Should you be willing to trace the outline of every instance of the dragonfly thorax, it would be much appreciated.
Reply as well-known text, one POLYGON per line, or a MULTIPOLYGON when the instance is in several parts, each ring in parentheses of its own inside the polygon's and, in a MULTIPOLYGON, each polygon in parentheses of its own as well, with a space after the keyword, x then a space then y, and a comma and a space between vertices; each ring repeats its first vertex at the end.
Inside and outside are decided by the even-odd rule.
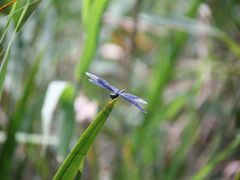
POLYGON ((124 89, 122 90, 117 91, 119 92, 114 92, 110 94, 111 99, 114 99, 118 97, 119 95, 120 94, 124 92, 126 90, 124 89))

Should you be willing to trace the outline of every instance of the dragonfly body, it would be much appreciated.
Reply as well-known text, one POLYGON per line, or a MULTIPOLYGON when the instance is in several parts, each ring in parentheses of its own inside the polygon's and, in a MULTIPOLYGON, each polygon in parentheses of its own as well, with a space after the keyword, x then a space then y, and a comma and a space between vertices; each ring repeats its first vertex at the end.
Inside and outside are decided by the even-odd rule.
POLYGON ((122 90, 117 92, 112 92, 110 95, 111 98, 114 99, 118 97, 119 95, 125 91, 125 89, 122 90))
POLYGON ((108 82, 101 78, 95 75, 88 72, 86 72, 86 74, 89 78, 89 81, 99 86, 112 92, 110 95, 111 98, 114 99, 120 96, 124 98, 126 100, 131 103, 143 112, 147 113, 146 112, 140 104, 146 104, 148 103, 144 100, 134 95, 129 93, 125 93, 125 89, 121 90, 109 84, 108 82))

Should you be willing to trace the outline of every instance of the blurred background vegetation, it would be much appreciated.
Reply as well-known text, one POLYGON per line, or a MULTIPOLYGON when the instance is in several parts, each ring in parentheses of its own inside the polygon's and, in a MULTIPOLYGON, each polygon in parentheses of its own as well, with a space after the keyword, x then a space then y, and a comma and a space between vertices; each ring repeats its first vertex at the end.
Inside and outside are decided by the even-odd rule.
MULTIPOLYGON (((137 95, 148 101, 147 114, 141 112, 133 106, 122 100, 118 101, 102 130, 89 152, 84 165, 83 179, 161 179, 165 180, 184 179, 240 179, 239 143, 240 105, 240 1, 236 0, 120 0, 73 0, 69 1, 61 0, 19 0, 0 12, 0 89, 1 97, 0 120, 0 179, 52 179, 62 161, 98 112, 109 101, 109 93, 102 89, 88 82, 84 73, 88 71, 105 79, 115 86, 137 95)), ((0 0, 1 6, 10 1, 0 0)))

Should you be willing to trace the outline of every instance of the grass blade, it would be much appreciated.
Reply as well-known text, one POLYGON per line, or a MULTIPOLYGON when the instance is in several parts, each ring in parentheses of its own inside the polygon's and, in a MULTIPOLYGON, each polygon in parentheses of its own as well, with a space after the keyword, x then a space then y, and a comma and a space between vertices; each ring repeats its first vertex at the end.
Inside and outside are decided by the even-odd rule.
POLYGON ((32 68, 25 85, 24 89, 23 94, 17 104, 15 112, 14 112, 10 118, 10 120, 8 126, 7 135, 7 139, 4 144, 0 155, 0 168, 1 172, 0 175, 0 179, 9 179, 12 163, 12 159, 14 152, 16 144, 15 136, 21 125, 27 105, 34 88, 35 78, 37 74, 41 60, 42 60, 42 54, 40 53, 35 62, 32 68))
MULTIPOLYGON (((103 13, 108 3, 108 0, 97 0, 99 1, 94 1, 89 14, 87 15, 90 16, 86 19, 91 19, 90 23, 87 24, 87 35, 84 49, 80 59, 77 65, 75 71, 78 82, 82 77, 83 75, 87 70, 90 64, 91 63, 96 51, 97 45, 100 29, 100 25, 103 13)), ((84 17, 85 19, 87 18, 85 17, 84 17)))
POLYGON ((64 160, 69 152, 70 152, 70 149, 69 149, 74 129, 75 121, 75 115, 73 105, 74 107, 74 96, 75 90, 72 86, 68 86, 64 91, 60 99, 59 119, 60 125, 60 143, 58 149, 58 159, 60 160, 64 160))
POLYGON ((18 32, 28 19, 31 16, 38 6, 40 4, 41 0, 36 1, 34 0, 24 0, 26 1, 22 1, 18 2, 17 7, 19 10, 14 16, 14 18, 13 18, 16 23, 17 24, 18 24, 15 30, 17 31, 15 32, 18 32), (22 18, 22 14, 24 11, 24 15, 22 18), (24 6, 24 7, 21 11, 22 6, 24 6), (21 21, 18 20, 21 19, 21 21), (26 12, 25 10, 26 7, 26 12), (18 23, 19 22, 21 23, 18 23))
POLYGON ((13 16, 16 8, 15 4, 11 9, 7 22, 5 26, 2 34, 0 40, 0 44, 2 44, 3 40, 7 33, 7 31, 8 29, 13 16))
POLYGON ((54 177, 54 180, 65 179, 73 179, 76 175, 79 169, 80 169, 81 172, 81 166, 82 166, 86 155, 91 145, 100 131, 106 120, 110 114, 113 107, 117 99, 114 99, 107 104, 101 112, 97 115, 95 119, 89 126, 80 138, 60 167, 54 177))
POLYGON ((47 147, 47 143, 50 135, 50 129, 52 122, 53 117, 55 110, 62 95, 66 89, 71 88, 71 84, 65 81, 54 81, 49 84, 44 101, 41 113, 42 119, 42 123, 43 141, 42 153, 45 154, 45 151, 47 147))
MULTIPOLYGON (((13 34, 11 38, 5 53, 3 59, 0 69, 0 99, 2 94, 4 84, 5 76, 6 78, 7 69, 9 61, 9 55, 12 43, 14 39, 18 29, 19 29, 20 26, 27 11, 28 7, 27 5, 23 10, 18 21, 13 34)), ((15 9, 18 2, 16 2, 13 7, 15 9)))
MULTIPOLYGON (((92 2, 92 0, 83 0, 82 3, 82 7, 83 5, 82 10, 82 20, 85 27, 87 30, 88 18, 89 16, 87 15, 91 14, 89 12, 92 2)), ((90 24, 90 21, 89 22, 90 24)))
POLYGON ((205 166, 196 173, 191 179, 194 180, 199 180, 206 179, 207 177, 218 164, 232 153, 237 147, 240 143, 240 138, 239 136, 235 138, 235 140, 228 145, 223 151, 216 155, 214 159, 212 160, 205 166))

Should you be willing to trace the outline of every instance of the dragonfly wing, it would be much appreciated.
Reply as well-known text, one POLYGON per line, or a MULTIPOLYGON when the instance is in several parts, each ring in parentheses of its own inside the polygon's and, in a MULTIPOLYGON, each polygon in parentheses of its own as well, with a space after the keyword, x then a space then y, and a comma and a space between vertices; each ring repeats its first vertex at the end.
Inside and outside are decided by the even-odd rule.
POLYGON ((101 78, 97 76, 87 72, 86 71, 86 75, 90 78, 89 81, 101 87, 113 92, 118 92, 119 90, 108 83, 108 82, 101 78))
POLYGON ((134 105, 143 112, 145 113, 147 112, 143 109, 144 108, 140 106, 137 102, 138 101, 136 101, 132 98, 126 95, 126 93, 123 93, 119 95, 121 96, 126 100, 134 105))
POLYGON ((138 103, 145 104, 146 104, 148 103, 144 100, 132 94, 128 93, 121 93, 121 95, 126 97, 132 99, 138 103))
POLYGON ((94 79, 89 79, 89 83, 90 82, 103 88, 111 91, 111 90, 107 88, 98 82, 93 80, 94 79))

